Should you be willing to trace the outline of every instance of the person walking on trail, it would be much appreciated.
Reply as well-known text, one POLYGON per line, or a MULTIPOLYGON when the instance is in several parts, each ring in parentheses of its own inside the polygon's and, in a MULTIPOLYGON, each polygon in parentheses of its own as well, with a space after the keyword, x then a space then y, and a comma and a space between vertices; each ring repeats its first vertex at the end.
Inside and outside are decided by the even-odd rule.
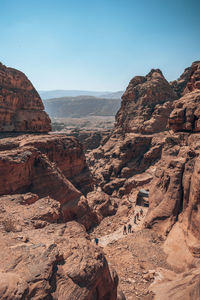
POLYGON ((132 225, 130 224, 128 224, 128 233, 129 233, 133 232, 131 231, 132 225))
POLYGON ((123 232, 123 234, 127 234, 127 230, 126 225, 124 225, 123 232))
POLYGON ((136 222, 136 214, 134 217, 134 224, 138 224, 136 222))
POLYGON ((96 245, 98 245, 99 241, 99 240, 96 236, 95 241, 96 245))
POLYGON ((138 211, 136 215, 137 219, 138 221, 139 219, 139 215, 138 211))
POLYGON ((143 217, 143 209, 141 207, 140 212, 140 216, 143 217))

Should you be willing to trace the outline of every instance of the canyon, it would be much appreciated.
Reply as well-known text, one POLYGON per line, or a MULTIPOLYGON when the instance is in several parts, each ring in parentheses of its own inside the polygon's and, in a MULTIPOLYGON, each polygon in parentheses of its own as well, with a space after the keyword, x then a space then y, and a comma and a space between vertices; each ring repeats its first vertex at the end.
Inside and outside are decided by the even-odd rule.
POLYGON ((159 69, 153 69, 145 76, 137 76, 132 79, 122 97, 121 106, 116 116, 116 121, 112 130, 90 140, 87 134, 74 132, 74 136, 67 134, 50 133, 51 126, 49 116, 45 113, 41 99, 30 82, 22 72, 0 65, 0 99, 2 111, 0 121, 0 192, 1 278, 0 299, 57 299, 118 300, 200 299, 200 233, 199 229, 200 191, 199 185, 200 177, 200 62, 196 61, 177 80, 169 83, 159 69), (149 207, 139 206, 137 202, 138 193, 142 188, 149 192, 149 207), (133 232, 123 236, 123 226, 132 223, 133 232), (135 224, 134 217, 142 207, 144 215, 135 224), (94 240, 98 236, 99 245, 95 245, 94 240))

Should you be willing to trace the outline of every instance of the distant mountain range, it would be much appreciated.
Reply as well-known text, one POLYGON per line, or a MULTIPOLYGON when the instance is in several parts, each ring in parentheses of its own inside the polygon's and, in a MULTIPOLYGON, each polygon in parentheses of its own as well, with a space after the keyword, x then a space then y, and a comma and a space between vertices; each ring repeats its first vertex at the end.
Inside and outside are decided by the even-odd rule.
POLYGON ((101 98, 114 99, 118 99, 122 97, 123 91, 113 92, 106 92, 100 91, 102 92, 97 91, 93 91, 77 90, 51 90, 49 91, 38 91, 39 94, 42 99, 42 100, 55 98, 66 97, 88 96, 92 96, 101 98))
MULTIPOLYGON (((121 101, 120 97, 117 99, 113 98, 107 99, 109 98, 103 98, 91 96, 85 96, 81 96, 73 97, 65 97, 49 99, 43 99, 44 106, 46 111, 51 117, 64 118, 70 117, 71 118, 77 118, 89 116, 115 116, 120 107, 121 101)), ((112 93, 111 97, 114 94, 112 93)))

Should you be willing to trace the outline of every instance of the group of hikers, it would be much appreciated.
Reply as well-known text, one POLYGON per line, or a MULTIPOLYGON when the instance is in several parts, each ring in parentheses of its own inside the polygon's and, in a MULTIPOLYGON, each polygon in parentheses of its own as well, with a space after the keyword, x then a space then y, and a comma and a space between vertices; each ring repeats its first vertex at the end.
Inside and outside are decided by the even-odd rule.
MULTIPOLYGON (((134 224, 138 225, 137 224, 137 220, 140 221, 140 217, 143 217, 143 210, 141 207, 140 212, 137 212, 134 217, 134 224)), ((132 226, 129 222, 128 227, 128 233, 132 233, 132 226)), ((128 226, 124 225, 123 232, 123 234, 127 234, 127 227, 128 226)))
MULTIPOLYGON (((143 217, 143 209, 141 208, 139 212, 137 212, 134 216, 134 224, 138 225, 137 224, 137 220, 140 221, 140 217, 143 217)), ((132 226, 129 222, 128 227, 128 233, 132 233, 133 232, 132 230, 132 226)), ((124 225, 123 230, 123 234, 127 234, 127 227, 128 226, 124 225)), ((99 240, 96 236, 94 240, 96 245, 100 244, 99 243, 99 240)))

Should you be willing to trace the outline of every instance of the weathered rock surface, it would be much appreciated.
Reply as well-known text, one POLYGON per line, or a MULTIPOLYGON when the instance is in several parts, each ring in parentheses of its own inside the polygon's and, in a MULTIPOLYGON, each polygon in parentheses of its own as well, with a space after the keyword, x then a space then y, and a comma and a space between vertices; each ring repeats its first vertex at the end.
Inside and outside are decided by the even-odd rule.
POLYGON ((110 216, 116 213, 117 209, 117 207, 114 202, 114 199, 110 200, 112 199, 105 193, 101 191, 94 191, 87 194, 87 198, 88 204, 92 210, 96 212, 99 222, 105 217, 110 216))
POLYGON ((54 199, 60 202, 63 216, 63 220, 67 221, 76 219, 88 228, 93 224, 96 224, 97 220, 96 214, 91 211, 86 200, 81 191, 82 186, 84 190, 91 190, 91 183, 90 174, 86 166, 85 157, 81 145, 73 137, 69 137, 57 135, 43 135, 35 136, 31 135, 29 136, 21 136, 14 138, 1 139, 0 152, 0 164, 1 168, 0 179, 0 195, 23 193, 31 192, 37 194, 40 198, 49 196, 54 199), (77 185, 78 189, 73 185, 74 181, 77 185), (82 182, 78 180, 82 177, 82 182))
POLYGON ((92 190, 92 180, 86 163, 86 159, 84 154, 82 145, 78 142, 75 138, 64 135, 59 134, 57 135, 54 134, 50 135, 21 135, 17 137, 13 138, 9 138, 1 139, 0 147, 0 151, 5 151, 13 149, 18 149, 24 147, 32 147, 38 149, 42 153, 46 155, 51 162, 55 163, 58 168, 62 171, 63 175, 75 185, 77 189, 78 189, 85 194, 92 190))
POLYGON ((69 134, 77 138, 83 145, 84 151, 92 150, 97 148, 102 144, 104 144, 106 139, 108 139, 110 132, 110 130, 98 130, 100 131, 86 130, 88 131, 81 130, 75 129, 77 130, 73 130, 69 131, 69 134))
POLYGON ((169 117, 169 127, 174 131, 183 131, 196 132, 200 132, 200 104, 199 106, 200 100, 200 90, 197 91, 197 90, 190 93, 185 94, 183 97, 178 100, 174 102, 174 108, 169 117))
POLYGON ((163 136, 157 138, 152 135, 141 135, 132 133, 128 133, 123 137, 119 135, 114 135, 102 146, 91 152, 88 156, 88 160, 92 172, 98 183, 106 193, 110 194, 119 190, 119 196, 130 192, 130 178, 137 174, 142 173, 159 160, 161 155, 163 144, 163 136))
POLYGON ((145 219, 145 225, 149 228, 153 228, 158 234, 162 240, 166 240, 165 251, 170 257, 170 263, 182 273, 186 268, 193 266, 194 272, 183 273, 179 276, 172 278, 164 290, 161 298, 156 291, 155 299, 187 299, 189 294, 194 299, 199 298, 199 269, 200 247, 200 217, 199 213, 200 209, 200 135, 199 131, 200 103, 199 85, 200 79, 200 62, 194 62, 177 81, 170 84, 166 82, 159 70, 153 70, 145 77, 135 77, 130 83, 122 98, 122 105, 116 117, 116 125, 110 138, 105 144, 92 152, 88 157, 91 169, 104 191, 109 194, 121 196, 134 192, 140 184, 147 184, 150 189, 149 198, 149 210, 145 219), (185 296, 179 287, 183 285, 186 291, 185 296), (172 260, 173 254, 176 250, 178 254, 172 260), (179 258, 183 262, 176 263, 179 258), (137 181, 136 176, 142 176, 137 181))
POLYGON ((0 197, 0 277, 1 281, 0 292, 0 299, 5 300, 33 299, 35 300, 44 299, 75 300, 79 299, 90 300, 96 299, 101 300, 116 300, 118 279, 117 275, 114 270, 109 270, 107 262, 99 247, 94 246, 89 239, 83 226, 73 221, 66 224, 56 224, 59 220, 61 214, 59 202, 53 200, 48 197, 43 199, 37 200, 37 196, 30 194, 6 196, 0 197))
POLYGON ((25 75, 21 72, 17 70, 12 68, 8 68, 0 63, 0 132, 6 132, 10 131, 17 132, 47 132, 51 130, 50 120, 47 114, 44 110, 44 107, 41 99, 39 95, 31 83, 25 75))
POLYGON ((187 299, 193 300, 200 299, 200 269, 194 269, 196 268, 193 269, 188 271, 180 274, 175 273, 172 271, 160 269, 159 272, 160 278, 157 282, 152 284, 151 289, 156 295, 155 295, 154 299, 157 300, 167 300, 171 299, 176 300, 182 299, 183 300, 189 300, 187 299))
POLYGON ((178 97, 164 77, 161 71, 157 69, 152 71, 146 76, 137 76, 132 79, 122 97, 121 107, 116 116, 116 123, 112 134, 106 143, 89 154, 88 159, 92 172, 96 178, 97 182, 102 184, 100 185, 106 193, 111 194, 114 192, 119 191, 118 195, 121 196, 130 192, 131 183, 126 181, 133 176, 144 172, 153 165, 160 159, 163 145, 163 139, 165 136, 166 127, 169 115, 172 109, 172 102, 178 97))
POLYGON ((141 133, 147 134, 166 130, 166 126, 169 114, 172 108, 171 106, 171 102, 176 99, 176 95, 171 87, 164 77, 162 73, 159 69, 153 70, 146 76, 137 76, 132 79, 129 84, 125 92, 122 97, 121 107, 116 116, 116 130, 119 131, 121 130, 126 133, 130 132, 141 133))
POLYGON ((178 98, 197 89, 200 89, 200 61, 195 61, 197 62, 193 62, 191 66, 185 69, 183 73, 178 80, 172 81, 170 84, 176 94, 177 94, 178 98))

